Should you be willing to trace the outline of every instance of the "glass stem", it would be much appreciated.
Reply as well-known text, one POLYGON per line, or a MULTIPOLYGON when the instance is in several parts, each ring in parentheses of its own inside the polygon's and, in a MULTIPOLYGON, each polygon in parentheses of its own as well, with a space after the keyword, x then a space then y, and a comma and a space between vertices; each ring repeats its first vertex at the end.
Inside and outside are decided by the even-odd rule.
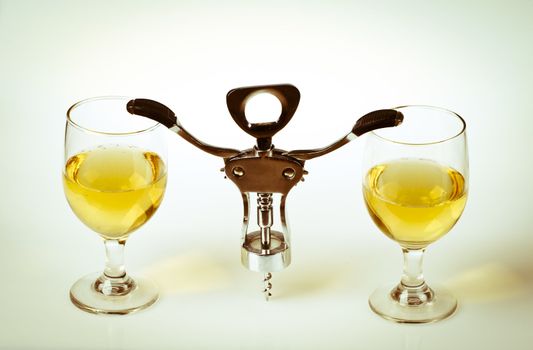
POLYGON ((126 273, 124 263, 124 256, 125 240, 105 240, 106 262, 104 273, 95 281, 94 286, 96 291, 107 296, 120 296, 125 295, 135 288, 135 282, 126 273))
POLYGON ((403 254, 404 261, 403 268, 403 272, 401 282, 404 286, 409 287, 416 287, 420 286, 425 283, 422 270, 424 253, 425 253, 425 249, 411 250, 403 248, 402 250, 403 254))
POLYGON ((433 292, 426 283, 423 276, 422 266, 425 249, 414 249, 414 250, 402 248, 404 260, 403 272, 401 281, 391 292, 391 297, 402 305, 409 306, 418 306, 432 301, 434 296, 433 292))
POLYGON ((126 275, 124 264, 124 255, 125 241, 111 240, 106 240, 104 241, 106 253, 106 264, 105 268, 104 273, 107 277, 114 278, 120 278, 126 275))

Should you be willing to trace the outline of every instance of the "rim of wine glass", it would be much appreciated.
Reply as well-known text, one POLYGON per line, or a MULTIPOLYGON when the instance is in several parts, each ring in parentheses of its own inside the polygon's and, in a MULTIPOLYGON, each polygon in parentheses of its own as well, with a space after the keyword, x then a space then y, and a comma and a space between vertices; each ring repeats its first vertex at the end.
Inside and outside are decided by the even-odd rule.
POLYGON ((66 113, 67 117, 67 122, 71 125, 81 130, 92 133, 104 135, 114 135, 116 136, 137 134, 147 132, 155 129, 161 126, 161 124, 155 121, 153 121, 154 124, 146 128, 129 132, 107 132, 95 130, 85 127, 74 121, 71 116, 72 112, 78 107, 87 103, 102 100, 130 100, 134 98, 126 96, 118 96, 109 95, 107 96, 98 96, 85 99, 79 101, 75 103, 68 109, 66 113))
POLYGON ((446 142, 456 138, 460 136, 465 133, 466 129, 466 121, 457 113, 448 109, 440 107, 428 105, 403 105, 392 108, 394 110, 399 110, 403 108, 411 108, 409 107, 424 108, 431 109, 446 112, 455 117, 459 120, 462 125, 460 131, 456 134, 447 138, 438 141, 426 142, 414 143, 398 141, 379 135, 374 131, 370 132, 372 135, 383 140, 398 144, 414 146, 420 146, 437 144, 446 142))

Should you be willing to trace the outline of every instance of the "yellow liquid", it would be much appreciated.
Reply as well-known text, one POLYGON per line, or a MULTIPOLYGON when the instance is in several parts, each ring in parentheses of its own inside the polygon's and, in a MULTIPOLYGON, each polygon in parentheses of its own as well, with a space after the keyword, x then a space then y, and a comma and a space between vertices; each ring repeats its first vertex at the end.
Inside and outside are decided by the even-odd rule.
POLYGON ((154 213, 161 203, 166 185, 167 179, 165 164, 157 154, 132 147, 109 146, 96 149, 75 155, 67 161, 63 178, 64 190, 68 201, 73 211, 82 222, 106 239, 125 239, 133 231, 145 223, 154 213))
POLYGON ((466 203, 467 193, 465 179, 458 171, 429 160, 415 159, 401 159, 373 167, 366 175, 363 188, 365 201, 369 212, 376 225, 390 238, 400 243, 403 247, 415 249, 424 247, 438 239, 450 230, 456 223, 463 211, 466 203))

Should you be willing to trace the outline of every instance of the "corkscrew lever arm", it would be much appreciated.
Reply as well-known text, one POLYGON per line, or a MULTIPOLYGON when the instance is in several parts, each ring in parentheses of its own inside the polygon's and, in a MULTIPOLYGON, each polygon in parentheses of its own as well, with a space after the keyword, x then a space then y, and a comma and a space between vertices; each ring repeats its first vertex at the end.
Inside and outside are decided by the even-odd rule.
POLYGON ((219 147, 207 144, 201 141, 188 132, 181 124, 172 110, 159 102, 147 99, 133 99, 128 102, 126 107, 129 113, 146 117, 162 124, 177 134, 196 147, 210 154, 224 158, 229 158, 238 155, 240 151, 233 149, 219 147))
POLYGON ((285 153, 284 155, 296 158, 300 160, 307 160, 321 156, 331 152, 339 148, 367 132, 380 128, 397 126, 402 123, 403 119, 402 113, 393 109, 384 109, 371 112, 358 119, 351 132, 346 135, 337 141, 323 148, 303 150, 296 150, 285 153))

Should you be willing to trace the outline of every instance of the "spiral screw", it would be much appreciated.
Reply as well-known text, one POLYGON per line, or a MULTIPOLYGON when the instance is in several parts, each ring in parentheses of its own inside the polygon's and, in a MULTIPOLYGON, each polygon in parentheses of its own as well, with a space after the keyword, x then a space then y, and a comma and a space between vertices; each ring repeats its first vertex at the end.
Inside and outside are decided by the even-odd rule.
POLYGON ((269 272, 264 275, 263 283, 264 281, 264 287, 263 291, 265 298, 266 301, 270 301, 269 300, 272 295, 271 292, 272 286, 271 282, 270 282, 272 278, 272 274, 269 272))

